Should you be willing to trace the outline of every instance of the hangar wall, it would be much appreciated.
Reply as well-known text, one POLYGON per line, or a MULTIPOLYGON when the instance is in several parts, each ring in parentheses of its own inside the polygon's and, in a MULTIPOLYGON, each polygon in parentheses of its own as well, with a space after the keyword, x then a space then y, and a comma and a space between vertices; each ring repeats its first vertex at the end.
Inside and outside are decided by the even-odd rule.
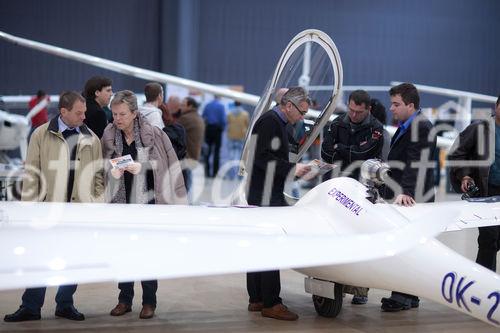
MULTIPOLYGON (((419 1, 321 0, 300 1, 296 0, 164 0, 100 0, 75 1, 53 0, 40 1, 18 0, 0 2, 0 30, 19 36, 146 68, 216 84, 243 84, 250 93, 261 93, 281 52, 293 35, 306 28, 316 28, 326 31, 336 43, 343 59, 345 84, 387 84, 390 80, 406 81, 495 95, 500 91, 500 43, 496 42, 496 34, 500 29, 500 2, 495 0, 470 1, 466 0, 419 1)), ((26 49, 0 41, 0 95, 31 94, 41 87, 54 94, 64 89, 81 90, 86 79, 95 73, 113 77, 115 90, 128 89, 142 91, 144 81, 26 49)))

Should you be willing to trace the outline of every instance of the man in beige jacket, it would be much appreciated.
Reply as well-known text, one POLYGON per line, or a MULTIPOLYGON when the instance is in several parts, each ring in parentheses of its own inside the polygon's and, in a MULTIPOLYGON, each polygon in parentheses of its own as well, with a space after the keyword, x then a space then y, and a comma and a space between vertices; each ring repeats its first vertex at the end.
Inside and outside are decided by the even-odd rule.
MULTIPOLYGON (((22 201, 57 202, 101 202, 103 198, 103 176, 101 144, 98 138, 84 123, 86 107, 85 99, 76 92, 65 92, 60 96, 59 103, 60 114, 49 122, 37 128, 32 135, 28 149, 23 182, 22 201)), ((26 289, 22 297, 22 304, 16 312, 5 316, 4 321, 9 322, 16 322, 41 319, 40 311, 44 301, 46 287, 26 289)), ((55 315, 59 317, 80 321, 86 319, 73 305, 73 295, 76 290, 76 285, 59 286, 55 300, 57 304, 55 315)))

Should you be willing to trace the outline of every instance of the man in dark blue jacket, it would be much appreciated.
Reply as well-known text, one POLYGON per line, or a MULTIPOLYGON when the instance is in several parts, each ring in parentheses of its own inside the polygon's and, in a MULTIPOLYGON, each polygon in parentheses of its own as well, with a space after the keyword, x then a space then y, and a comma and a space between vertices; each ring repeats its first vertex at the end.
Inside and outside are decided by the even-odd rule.
POLYGON ((214 100, 207 104, 204 109, 202 116, 205 122, 205 142, 208 146, 208 150, 204 157, 205 157, 205 177, 216 177, 219 167, 220 155, 220 151, 222 140, 222 134, 226 126, 226 115, 224 106, 220 101, 218 96, 215 96, 214 100), (213 154, 213 161, 212 168, 210 168, 210 158, 213 154))
MULTIPOLYGON (((435 165, 433 158, 436 147, 436 135, 431 135, 432 123, 420 112, 420 100, 418 92, 415 86, 409 83, 403 83, 390 89, 391 105, 390 109, 393 114, 394 119, 401 122, 391 141, 391 145, 388 157, 388 161, 391 167, 391 178, 397 186, 387 185, 381 192, 385 199, 393 200, 396 205, 411 206, 418 202, 434 202, 434 178, 433 169, 435 165)), ((417 296, 410 295, 397 292, 392 292, 391 298, 382 298, 382 310, 392 312, 414 308, 419 306, 419 300, 417 296)))

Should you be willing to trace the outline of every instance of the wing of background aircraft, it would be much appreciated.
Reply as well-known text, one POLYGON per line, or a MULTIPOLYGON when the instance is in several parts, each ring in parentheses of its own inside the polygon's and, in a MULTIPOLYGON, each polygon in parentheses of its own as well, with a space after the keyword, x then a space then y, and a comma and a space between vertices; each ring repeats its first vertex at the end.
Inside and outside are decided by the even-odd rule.
MULTIPOLYGON (((335 45, 328 35, 319 30, 309 29, 301 32, 294 37, 283 53, 268 85, 262 97, 236 91, 145 69, 50 45, 11 35, 0 31, 0 39, 19 45, 109 70, 147 80, 151 80, 197 90, 221 96, 257 107, 253 114, 254 119, 269 109, 273 101, 276 90, 280 88, 300 85, 309 87, 310 97, 319 103, 321 110, 315 113, 315 120, 308 124, 306 133, 307 137, 291 157, 292 161, 297 161, 315 139, 332 114, 342 87, 343 73, 339 54, 335 45), (325 90, 311 90, 313 86, 320 87, 330 87, 325 90)), ((244 156, 248 155, 245 148, 244 156)))
POLYGON ((73 60, 120 73, 147 80, 152 80, 160 82, 202 91, 240 101, 245 104, 256 105, 260 97, 253 95, 239 92, 196 81, 190 80, 137 67, 78 52, 43 43, 19 37, 0 31, 0 39, 4 40, 11 43, 25 47, 38 50, 42 52, 73 60))
MULTIPOLYGON (((75 51, 19 37, 0 31, 0 39, 18 45, 38 50, 42 52, 84 63, 109 70, 147 80, 152 80, 226 97, 256 107, 255 117, 270 109, 277 88, 300 85, 307 87, 311 94, 312 99, 317 101, 320 110, 310 109, 307 115, 306 129, 307 139, 302 142, 295 153, 291 156, 293 160, 298 160, 314 140, 326 122, 334 117, 332 113, 337 102, 342 88, 342 67, 337 49, 329 36, 318 30, 310 29, 301 32, 294 37, 281 57, 261 99, 259 96, 240 92, 208 84, 133 66, 75 51)), ((453 140, 438 136, 438 146, 447 149, 451 147, 453 140)), ((397 130, 391 126, 385 126, 391 135, 397 130)), ((245 158, 247 153, 243 153, 245 158)))

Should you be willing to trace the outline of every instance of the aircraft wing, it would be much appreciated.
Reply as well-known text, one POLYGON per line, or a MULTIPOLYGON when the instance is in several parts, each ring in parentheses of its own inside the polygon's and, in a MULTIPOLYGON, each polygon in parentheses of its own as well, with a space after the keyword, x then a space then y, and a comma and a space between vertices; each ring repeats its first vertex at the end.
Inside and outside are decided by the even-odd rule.
MULTIPOLYGON (((0 30, 0 40, 43 52, 119 73, 147 80, 152 80, 218 95, 250 105, 256 106, 255 118, 270 108, 272 99, 277 88, 301 85, 309 88, 311 98, 317 100, 323 106, 322 110, 308 110, 307 118, 312 118, 313 124, 307 132, 307 140, 300 145, 298 154, 292 154, 293 160, 298 160, 314 140, 331 115, 336 104, 342 85, 343 72, 339 54, 335 45, 327 35, 317 30, 304 30, 293 38, 283 53, 271 78, 270 83, 262 97, 255 95, 241 92, 150 70, 118 62, 44 43, 16 36, 0 30), (319 51, 318 47, 312 49, 305 47, 304 43, 308 43, 321 46, 325 52, 319 51), (330 91, 314 90, 315 87, 322 87, 328 85, 332 87, 330 91), (312 63, 301 58, 309 53, 309 58, 313 59, 312 63), (301 64, 308 62, 308 66, 301 64)), ((438 147, 449 149, 454 141, 443 137, 438 137, 438 147)), ((396 130, 393 126, 385 126, 392 136, 396 130)))
POLYGON ((305 267, 356 262, 391 256, 409 249, 440 231, 444 226, 424 220, 388 231, 368 234, 336 235, 326 223, 322 224, 321 216, 308 211, 308 206, 255 208, 145 205, 44 203, 0 202, 0 289, 6 289, 104 281, 121 281, 172 278, 262 270, 305 267))
POLYGON ((455 212, 457 217, 453 222, 448 224, 443 231, 459 231, 465 229, 489 226, 500 225, 500 196, 495 197, 481 198, 458 201, 433 203, 419 204, 412 207, 405 207, 392 205, 401 213, 409 218, 410 220, 417 219, 425 214, 427 215, 439 217, 448 212, 455 212))
POLYGON ((209 84, 191 80, 133 66, 75 51, 19 37, 0 31, 0 40, 4 40, 14 44, 38 50, 42 52, 73 60, 120 73, 147 80, 154 80, 179 86, 202 91, 240 101, 250 105, 256 105, 260 97, 257 96, 228 89, 209 84))

